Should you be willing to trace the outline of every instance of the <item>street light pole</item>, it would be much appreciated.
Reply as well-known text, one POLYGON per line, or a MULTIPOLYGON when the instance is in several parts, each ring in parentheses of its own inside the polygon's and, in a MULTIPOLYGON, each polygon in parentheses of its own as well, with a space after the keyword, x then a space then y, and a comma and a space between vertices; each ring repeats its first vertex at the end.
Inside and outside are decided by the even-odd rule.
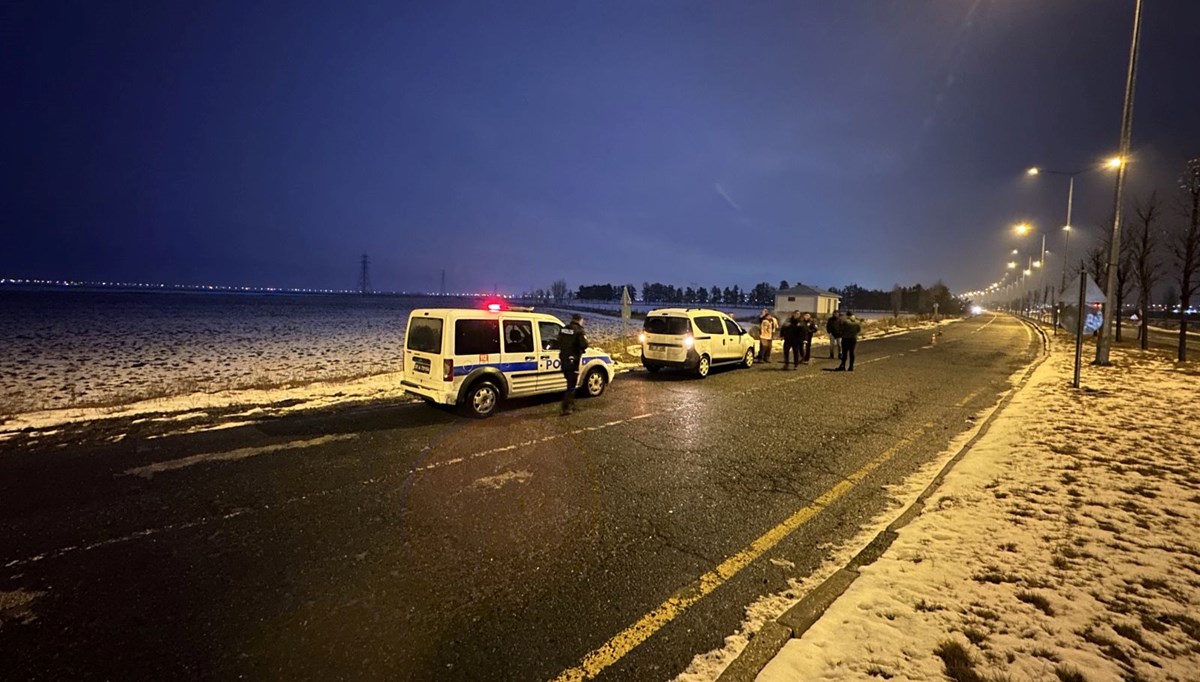
POLYGON ((1102 366, 1111 365, 1110 354, 1114 316, 1121 313, 1115 309, 1118 264, 1120 248, 1120 229, 1122 218, 1122 208, 1126 169, 1130 152, 1133 108, 1136 78, 1136 71, 1141 29, 1143 0, 1136 0, 1124 102, 1119 157, 1121 162, 1117 170, 1114 204, 1114 218, 1108 262, 1106 297, 1094 364, 1102 366))
POLYGON ((1069 260, 1069 241, 1072 223, 1073 189, 1075 176, 1071 175, 1069 179, 1069 184, 1066 223, 1063 229, 1065 233, 1062 273, 1062 280, 1060 288, 1060 294, 1065 293, 1065 289, 1067 280, 1067 271, 1069 260))

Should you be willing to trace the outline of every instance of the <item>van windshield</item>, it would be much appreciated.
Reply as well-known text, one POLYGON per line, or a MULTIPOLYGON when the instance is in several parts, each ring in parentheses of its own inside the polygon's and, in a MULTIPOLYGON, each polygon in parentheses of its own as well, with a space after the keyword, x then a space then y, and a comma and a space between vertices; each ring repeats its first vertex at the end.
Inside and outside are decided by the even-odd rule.
POLYGON ((685 317, 647 317, 644 323, 644 331, 648 333, 661 334, 680 335, 690 333, 691 330, 689 320, 685 317))
POLYGON ((430 353, 441 353, 442 339, 443 321, 438 318, 418 318, 411 319, 406 336, 406 346, 408 350, 430 353))

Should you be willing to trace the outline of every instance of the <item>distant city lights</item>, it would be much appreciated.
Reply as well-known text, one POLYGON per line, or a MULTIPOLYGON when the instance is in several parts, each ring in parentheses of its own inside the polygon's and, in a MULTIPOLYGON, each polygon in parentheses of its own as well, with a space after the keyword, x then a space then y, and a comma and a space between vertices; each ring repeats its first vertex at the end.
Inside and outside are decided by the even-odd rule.
MULTIPOLYGON (((15 278, 0 278, 0 286, 25 286, 71 288, 102 288, 136 290, 178 291, 185 292, 311 294, 364 294, 356 289, 333 289, 278 287, 261 287, 205 284, 176 284, 104 281, 85 281, 15 278)), ((502 298, 514 298, 509 294, 501 294, 490 292, 433 293, 409 291, 368 291, 365 295, 411 295, 457 297, 479 297, 488 296, 502 298)))

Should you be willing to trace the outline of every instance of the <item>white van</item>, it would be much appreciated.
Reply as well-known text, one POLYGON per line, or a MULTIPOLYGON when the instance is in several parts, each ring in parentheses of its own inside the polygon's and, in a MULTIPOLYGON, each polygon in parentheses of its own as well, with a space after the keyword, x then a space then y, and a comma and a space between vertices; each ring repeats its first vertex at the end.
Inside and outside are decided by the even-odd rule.
POLYGON ((692 370, 701 378, 706 377, 713 366, 728 364, 739 364, 745 368, 753 365, 757 351, 757 341, 733 319, 724 313, 715 310, 670 308, 653 310, 647 313, 639 339, 642 349, 642 363, 651 373, 666 367, 680 368, 692 370))
MULTIPOLYGON (((464 406, 470 414, 480 418, 491 416, 502 399, 564 392, 567 386, 559 358, 557 338, 563 322, 551 315, 532 312, 531 308, 506 308, 499 304, 491 304, 485 309, 417 309, 410 314, 401 364, 403 389, 433 403, 464 406)), ((615 374, 613 359, 601 350, 589 347, 580 364, 578 389, 582 387, 589 398, 601 395, 615 374)))

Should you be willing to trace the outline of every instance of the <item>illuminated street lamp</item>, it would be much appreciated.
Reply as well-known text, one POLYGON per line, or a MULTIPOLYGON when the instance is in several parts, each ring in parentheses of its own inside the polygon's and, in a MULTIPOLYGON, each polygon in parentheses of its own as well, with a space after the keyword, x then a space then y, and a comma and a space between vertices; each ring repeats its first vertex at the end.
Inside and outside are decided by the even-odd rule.
POLYGON ((1095 166, 1073 171, 1065 171, 1046 169, 1038 167, 1033 167, 1027 170, 1027 175, 1034 176, 1045 174, 1065 176, 1069 178, 1066 222, 1062 228, 1064 235, 1064 243, 1063 262, 1060 291, 1065 290, 1069 257, 1069 240, 1072 227, 1073 193, 1075 177, 1084 173, 1102 169, 1115 170, 1123 167, 1125 163, 1121 156, 1110 157, 1102 166, 1095 166))

